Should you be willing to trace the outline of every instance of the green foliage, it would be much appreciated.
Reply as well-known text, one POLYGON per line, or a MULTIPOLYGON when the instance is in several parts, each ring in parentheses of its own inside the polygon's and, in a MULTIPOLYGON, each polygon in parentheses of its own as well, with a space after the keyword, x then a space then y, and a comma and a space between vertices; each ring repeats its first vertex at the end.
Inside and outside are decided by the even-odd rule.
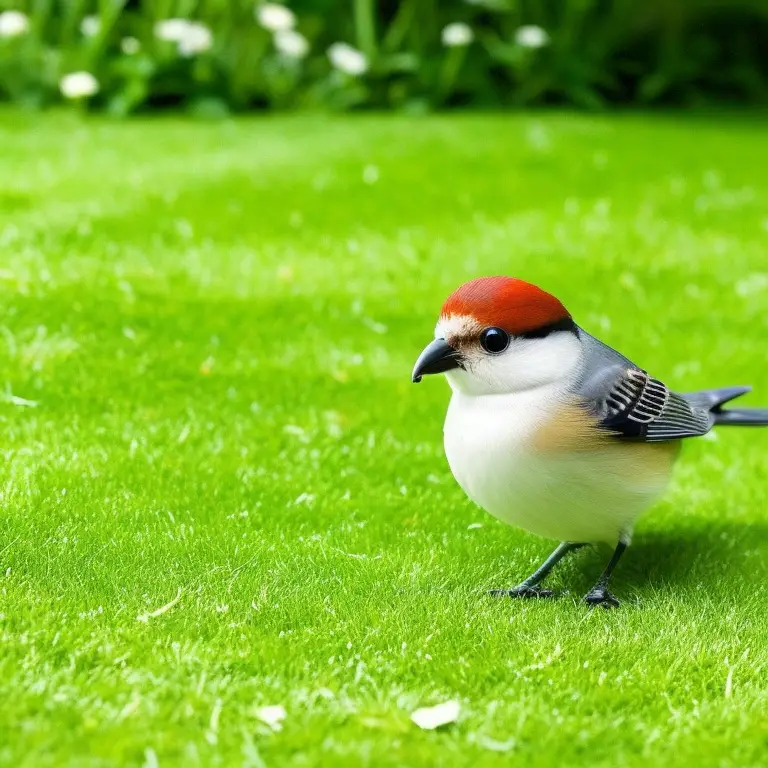
POLYGON ((669 494, 641 520, 613 585, 624 605, 615 612, 589 611, 579 601, 605 562, 605 554, 585 549, 562 566, 550 583, 571 593, 549 602, 492 601, 485 590, 512 585, 546 555, 552 544, 505 526, 470 503, 452 478, 443 453, 441 428, 450 391, 438 377, 413 386, 409 375, 448 292, 478 274, 516 274, 561 296, 580 323, 680 390, 741 383, 755 386, 744 404, 768 404, 766 230, 765 122, 751 120, 578 115, 298 116, 204 122, 180 119, 116 122, 64 113, 28 116, 0 111, 0 213, 0 435, 0 765, 18 768, 454 766, 758 768, 765 765, 768 730, 768 519, 766 512, 767 429, 723 429, 685 446, 669 494), (422 732, 409 719, 415 707, 460 700, 460 720, 439 732, 422 732), (257 717, 264 705, 282 705, 288 715, 276 732, 257 717))
POLYGON ((274 17, 275 4, 240 0, 35 0, 20 4, 4 1, 0 7, 24 12, 29 28, 19 32, 13 19, 0 17, 0 98, 31 106, 48 105, 68 94, 76 101, 119 115, 154 108, 183 107, 208 116, 252 109, 334 108, 392 108, 416 111, 455 106, 499 106, 566 103, 594 109, 610 103, 689 104, 717 101, 768 102, 768 2, 760 0, 506 0, 293 0, 290 17, 274 17), (65 75, 80 70, 95 75, 99 92, 78 97, 60 83, 65 75), (162 23, 170 19, 188 20, 186 27, 170 31, 162 23), (328 56, 340 42, 348 48, 328 56))

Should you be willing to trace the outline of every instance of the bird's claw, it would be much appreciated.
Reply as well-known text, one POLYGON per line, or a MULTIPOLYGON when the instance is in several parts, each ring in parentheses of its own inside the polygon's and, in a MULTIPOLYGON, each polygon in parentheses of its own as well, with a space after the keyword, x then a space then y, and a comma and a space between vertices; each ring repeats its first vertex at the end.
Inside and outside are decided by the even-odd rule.
POLYGON ((603 586, 596 586, 584 597, 584 601, 592 608, 599 605, 605 609, 610 609, 619 607, 620 603, 618 599, 603 586))
POLYGON ((530 598, 546 598, 553 597, 555 593, 551 590, 543 588, 539 586, 524 586, 520 585, 511 589, 498 589, 490 590, 489 594, 493 597, 530 598))

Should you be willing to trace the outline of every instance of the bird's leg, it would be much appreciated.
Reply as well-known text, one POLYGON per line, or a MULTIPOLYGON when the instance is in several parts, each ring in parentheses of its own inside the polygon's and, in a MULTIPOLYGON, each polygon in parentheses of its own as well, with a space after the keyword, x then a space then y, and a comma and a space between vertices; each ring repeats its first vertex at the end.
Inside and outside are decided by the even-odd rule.
POLYGON ((585 546, 585 543, 562 542, 549 556, 535 572, 515 587, 511 589, 501 589, 491 590, 490 595, 498 597, 550 597, 554 594, 552 590, 542 589, 540 584, 559 562, 570 552, 585 546))
POLYGON ((608 591, 608 583, 611 575, 614 569, 627 547, 627 542, 620 540, 610 560, 602 574, 595 585, 583 599, 592 607, 599 605, 605 608, 612 608, 620 606, 617 598, 608 591))

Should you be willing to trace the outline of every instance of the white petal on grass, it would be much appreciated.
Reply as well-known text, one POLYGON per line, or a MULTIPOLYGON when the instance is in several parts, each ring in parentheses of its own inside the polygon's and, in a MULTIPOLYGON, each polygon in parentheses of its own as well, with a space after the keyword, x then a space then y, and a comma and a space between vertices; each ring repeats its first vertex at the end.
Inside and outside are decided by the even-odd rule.
POLYGON ((29 29, 29 18, 23 12, 15 10, 9 10, 0 13, 0 37, 5 38, 12 38, 26 33, 29 29))
POLYGON ((481 735, 476 738, 476 743, 480 746, 494 752, 507 752, 512 750, 515 748, 517 743, 515 739, 511 738, 504 741, 500 741, 484 735, 481 735))
POLYGON ((444 27, 441 34, 441 39, 444 46, 449 47, 461 47, 469 45, 474 40, 474 33, 470 26, 462 22, 454 22, 444 27))
POLYGON ((281 705, 271 705, 258 708, 255 712, 255 716, 261 721, 277 732, 282 729, 282 723, 285 719, 287 715, 285 708, 281 705))
POLYGON ((8 402, 13 405, 21 407, 31 407, 29 408, 37 407, 38 402, 24 398, 14 395, 10 395, 8 398, 8 402))
POLYGON ((181 599, 183 590, 179 587, 176 597, 168 603, 151 612, 137 616, 137 620, 144 623, 148 623, 149 619, 158 617, 164 614, 173 608, 181 599))
POLYGON ((178 49, 181 56, 190 57, 210 50, 213 44, 213 35, 210 29, 202 23, 189 23, 184 34, 178 42, 178 49))
POLYGON ((307 39, 300 33, 290 28, 285 30, 279 30, 275 32, 273 40, 276 50, 288 58, 299 59, 303 59, 309 52, 310 47, 307 39))
POLYGON ((366 56, 361 52, 346 43, 338 42, 331 45, 327 51, 330 62, 334 68, 350 76, 360 76, 366 72, 368 68, 368 64, 366 56))
POLYGON ((99 32, 101 27, 101 23, 98 16, 91 15, 83 18, 80 24, 80 31, 83 36, 88 37, 95 37, 99 32))
POLYGON ((191 23, 187 19, 175 18, 158 21, 154 27, 154 34, 159 39, 165 41, 179 43, 185 35, 191 23))
POLYGON ((139 40, 134 37, 129 36, 122 39, 121 44, 121 49, 124 54, 129 55, 133 55, 137 53, 140 49, 140 44, 139 40))
POLYGON ((12 405, 23 407, 37 407, 38 402, 18 396, 13 394, 9 387, 6 390, 0 398, 0 402, 5 402, 12 405))
POLYGON ((65 98, 75 100, 89 97, 95 95, 99 90, 99 83, 91 73, 84 71, 64 75, 59 82, 61 92, 65 98))
POLYGON ((275 3, 264 3, 257 6, 255 10, 255 17, 260 26, 269 31, 274 32, 289 30, 295 26, 296 22, 295 14, 289 9, 282 5, 275 3))
POLYGON ((420 708, 413 712, 410 719, 419 727, 426 730, 432 730, 455 722, 458 718, 460 711, 460 705, 458 701, 451 700, 432 707, 420 708))
POLYGON ((550 40, 549 34, 542 28, 536 25, 525 25, 518 28, 515 33, 515 43, 521 47, 535 49, 541 48, 547 45, 550 40))

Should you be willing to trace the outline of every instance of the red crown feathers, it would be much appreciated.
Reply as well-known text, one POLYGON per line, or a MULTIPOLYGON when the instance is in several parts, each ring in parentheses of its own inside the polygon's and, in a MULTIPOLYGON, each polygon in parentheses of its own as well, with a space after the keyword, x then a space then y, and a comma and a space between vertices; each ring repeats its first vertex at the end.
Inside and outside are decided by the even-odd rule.
POLYGON ((484 327, 493 326, 501 328, 514 336, 534 331, 570 318, 570 314, 558 299, 534 285, 516 278, 497 276, 474 279, 464 284, 448 297, 442 308, 441 317, 456 315, 470 316, 484 327))

